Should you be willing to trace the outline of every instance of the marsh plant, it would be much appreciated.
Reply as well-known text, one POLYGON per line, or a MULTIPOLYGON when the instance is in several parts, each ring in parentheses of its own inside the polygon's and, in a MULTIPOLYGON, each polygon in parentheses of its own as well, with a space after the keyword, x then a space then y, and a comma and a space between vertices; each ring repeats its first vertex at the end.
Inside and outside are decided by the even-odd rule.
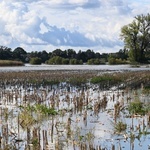
POLYGON ((121 132, 126 130, 127 128, 127 124, 121 121, 118 121, 118 122, 114 124, 115 133, 121 133, 121 132))
POLYGON ((131 101, 128 107, 129 112, 130 114, 134 114, 145 115, 147 112, 148 114, 148 111, 150 107, 150 105, 146 105, 140 101, 138 100, 136 100, 132 102, 131 101))
POLYGON ((51 108, 43 104, 37 104, 33 105, 21 106, 19 107, 27 111, 33 113, 31 112, 39 113, 45 115, 56 115, 57 113, 55 109, 53 108, 51 108))
POLYGON ((31 126, 37 122, 37 120, 31 115, 32 114, 27 111, 22 111, 19 116, 19 121, 22 128, 28 128, 26 127, 31 126))
POLYGON ((26 127, 31 126, 35 124, 35 123, 39 123, 47 116, 51 115, 55 115, 58 113, 52 108, 50 108, 44 105, 38 104, 34 105, 36 106, 30 105, 24 106, 20 106, 21 110, 22 108, 23 110, 20 114, 19 116, 20 124, 23 128, 28 128, 26 127))
POLYGON ((147 86, 143 88, 142 93, 145 94, 149 95, 150 93, 150 86, 147 86))

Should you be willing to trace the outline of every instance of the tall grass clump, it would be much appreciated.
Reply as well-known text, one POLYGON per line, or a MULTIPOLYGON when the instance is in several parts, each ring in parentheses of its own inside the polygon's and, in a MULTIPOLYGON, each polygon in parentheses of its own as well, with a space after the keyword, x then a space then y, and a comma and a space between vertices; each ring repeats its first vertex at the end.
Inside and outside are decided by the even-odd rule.
POLYGON ((84 77, 80 77, 82 76, 78 77, 80 76, 76 77, 70 77, 68 81, 70 84, 74 85, 78 85, 85 84, 87 81, 88 80, 84 77))
POLYGON ((5 60, 0 60, 0 66, 23 66, 25 64, 23 62, 19 61, 5 60))
POLYGON ((127 64, 130 63, 126 60, 119 59, 111 57, 108 59, 109 66, 110 65, 116 65, 123 64, 127 64))
POLYGON ((112 81, 114 79, 110 76, 106 75, 107 76, 96 76, 91 79, 91 83, 95 84, 98 83, 108 81, 112 81))
POLYGON ((118 76, 116 76, 112 74, 104 74, 100 76, 96 76, 91 79, 91 83, 95 84, 105 82, 112 82, 114 83, 117 82, 115 83, 120 82, 123 80, 118 76))
POLYGON ((115 128, 115 132, 119 133, 126 130, 127 126, 127 124, 122 122, 123 121, 120 121, 116 123, 114 127, 115 128))
POLYGON ((147 112, 148 114, 148 112, 150 108, 150 106, 148 105, 143 105, 145 104, 138 100, 136 101, 134 101, 129 104, 128 109, 130 114, 134 114, 145 115, 147 112))
POLYGON ((37 105, 32 105, 22 106, 21 104, 20 109, 22 110, 19 116, 20 125, 24 128, 26 128, 35 124, 36 123, 40 123, 45 117, 50 116, 56 115, 58 114, 56 110, 53 108, 48 107, 42 104, 35 104, 37 105))
POLYGON ((34 105, 27 105, 26 107, 22 106, 19 107, 26 111, 31 113, 34 112, 39 114, 40 113, 44 115, 57 115, 57 113, 55 109, 53 108, 48 107, 42 104, 35 104, 37 105, 32 106, 34 105))
POLYGON ((143 94, 150 94, 150 85, 145 87, 144 87, 142 91, 143 94))

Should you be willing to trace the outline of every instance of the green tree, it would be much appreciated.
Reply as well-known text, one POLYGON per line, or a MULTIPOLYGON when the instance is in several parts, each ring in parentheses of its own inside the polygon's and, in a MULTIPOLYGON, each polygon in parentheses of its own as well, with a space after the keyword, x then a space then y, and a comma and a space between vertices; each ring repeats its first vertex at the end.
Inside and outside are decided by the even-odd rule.
POLYGON ((76 59, 81 60, 85 63, 87 62, 86 53, 81 51, 80 49, 76 56, 76 59))
POLYGON ((30 58, 39 57, 38 53, 39 54, 37 51, 32 51, 30 54, 29 52, 30 58))
POLYGON ((78 64, 83 64, 82 60, 78 60, 74 58, 72 59, 70 59, 69 63, 73 65, 78 64))
POLYGON ((66 52, 67 58, 72 59, 70 58, 75 58, 76 56, 76 52, 72 49, 68 49, 64 52, 66 52))
POLYGON ((146 14, 148 15, 140 15, 136 16, 132 23, 129 24, 122 27, 121 31, 121 35, 120 35, 124 42, 125 46, 125 48, 129 49, 129 57, 131 61, 140 62, 140 63, 145 62, 145 54, 149 52, 150 42, 150 14, 146 14))
POLYGON ((62 64, 63 60, 63 58, 59 56, 55 56, 51 58, 46 62, 49 64, 62 64))
POLYGON ((62 64, 69 64, 69 59, 67 58, 63 58, 62 60, 62 64))
POLYGON ((128 50, 124 49, 120 49, 119 52, 116 53, 116 58, 124 60, 127 60, 128 58, 128 50))
POLYGON ((94 54, 93 50, 88 49, 85 53, 86 53, 86 59, 88 60, 92 58, 95 58, 95 52, 94 54))
POLYGON ((87 62, 88 65, 93 65, 94 63, 94 59, 89 59, 87 62))
POLYGON ((91 58, 93 59, 88 59, 87 64, 90 65, 97 65, 101 64, 101 63, 100 59, 96 58, 91 58))
POLYGON ((41 58, 35 57, 34 57, 30 59, 30 64, 37 65, 35 64, 40 65, 41 63, 41 58))
POLYGON ((11 60, 12 58, 12 53, 11 48, 9 48, 4 46, 0 46, 0 59, 5 60, 11 60))
POLYGON ((14 49, 13 54, 13 58, 17 60, 19 60, 23 62, 25 62, 27 57, 27 52, 22 48, 20 47, 18 47, 14 49))
POLYGON ((109 56, 108 61, 108 62, 110 65, 115 64, 116 64, 116 60, 113 56, 109 56))
POLYGON ((52 57, 57 56, 58 56, 62 57, 63 53, 64 52, 60 49, 57 49, 52 52, 52 57))
POLYGON ((48 54, 44 49, 42 52, 38 52, 38 57, 41 58, 42 63, 44 63, 49 59, 48 54))

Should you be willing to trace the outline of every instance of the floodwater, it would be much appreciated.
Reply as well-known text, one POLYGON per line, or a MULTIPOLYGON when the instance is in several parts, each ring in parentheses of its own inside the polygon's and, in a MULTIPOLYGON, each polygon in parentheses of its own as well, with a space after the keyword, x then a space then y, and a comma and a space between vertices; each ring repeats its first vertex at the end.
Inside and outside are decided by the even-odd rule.
MULTIPOLYGON (((29 86, 27 90, 20 86, 14 87, 6 87, 5 89, 1 88, 0 98, 1 96, 0 103, 1 104, 0 111, 0 115, 1 119, 0 126, 0 131, 2 139, 1 142, 1 148, 4 149, 7 145, 11 146, 16 149, 21 150, 27 150, 26 147, 32 150, 33 146, 37 144, 36 142, 39 141, 39 149, 35 150, 43 150, 47 147, 47 150, 81 150, 81 144, 86 144, 86 148, 82 150, 91 150, 90 146, 93 145, 92 150, 94 149, 99 150, 98 146, 105 149, 114 150, 146 150, 149 148, 150 134, 150 127, 148 124, 148 120, 147 116, 142 116, 138 115, 132 118, 128 116, 127 105, 137 97, 143 102, 148 103, 150 100, 148 95, 143 95, 140 89, 137 94, 134 90, 130 91, 117 90, 101 91, 98 86, 94 86, 88 85, 84 87, 80 87, 72 86, 68 89, 68 85, 64 83, 58 86, 50 87, 41 87, 37 89, 30 87, 29 86), (55 116, 46 118, 34 124, 24 128, 22 128, 23 121, 19 121, 19 114, 22 114, 22 111, 19 106, 34 105, 39 103, 48 106, 53 106, 59 113, 55 116), (115 132, 115 118, 116 122, 120 121, 126 124, 127 126, 126 130, 121 133, 115 132), (114 106, 118 101, 123 108, 120 112, 116 119, 114 113, 114 106), (59 148, 54 149, 57 144, 59 145, 59 148), (100 103, 98 110, 97 109, 98 103, 100 103), (129 97, 131 99, 128 101, 129 97)), ((36 117, 37 114, 32 113, 32 117, 36 117)))
MULTIPOLYGON (((135 100, 136 98, 147 105, 150 101, 150 98, 148 94, 143 94, 141 88, 137 91, 128 89, 124 90, 119 90, 115 88, 108 90, 101 90, 98 85, 89 84, 80 87, 78 86, 72 86, 66 83, 60 83, 60 85, 46 86, 36 88, 31 85, 16 85, 10 86, 10 85, 3 87, 1 84, 0 91, 0 150, 3 149, 18 150, 85 150, 99 150, 101 146, 105 150, 146 150, 150 149, 150 121, 147 115, 142 116, 138 115, 131 117, 127 109, 129 103, 135 100), (53 106, 58 113, 56 116, 50 116, 40 119, 38 113, 32 112, 28 115, 33 118, 21 118, 21 116, 26 116, 20 106, 25 107, 29 105, 34 107, 37 103, 49 107, 53 106), (115 131, 115 124, 120 121, 126 125, 126 130, 120 133, 115 131), (122 108, 116 119, 115 112, 115 106, 118 102, 122 108), (35 119, 37 123, 30 124, 27 119, 35 119), (38 146, 38 148, 33 148, 34 146, 38 146), (26 124, 30 126, 25 127, 26 124)), ((54 65, 32 65, 26 64, 25 66, 19 67, 0 67, 1 72, 7 72, 41 70, 80 70, 125 71, 125 70, 132 71, 150 70, 150 67, 146 66, 142 66, 138 68, 133 68, 128 65, 54 65)))
POLYGON ((22 71, 39 70, 116 70, 121 71, 126 70, 135 71, 146 70, 150 70, 150 65, 146 65, 138 67, 132 67, 129 65, 48 65, 44 64, 40 65, 35 65, 25 64, 25 66, 13 67, 15 66, 11 67, 0 67, 0 71, 22 71))

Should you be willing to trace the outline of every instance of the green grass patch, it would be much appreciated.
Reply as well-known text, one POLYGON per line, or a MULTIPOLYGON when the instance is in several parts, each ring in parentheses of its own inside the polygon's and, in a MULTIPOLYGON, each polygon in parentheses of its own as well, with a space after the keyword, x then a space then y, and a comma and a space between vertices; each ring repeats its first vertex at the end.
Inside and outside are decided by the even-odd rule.
POLYGON ((122 80, 119 76, 115 76, 111 74, 103 74, 105 75, 97 76, 96 76, 91 79, 91 83, 95 84, 103 82, 111 82, 115 83, 116 82, 117 83, 122 81, 122 80))
POLYGON ((144 105, 142 102, 138 101, 134 101, 130 103, 128 107, 129 112, 130 114, 134 114, 145 115, 150 109, 150 105, 144 105))
POLYGON ((32 106, 34 105, 29 105, 25 107, 24 106, 20 106, 21 109, 22 107, 25 111, 30 112, 40 113, 44 115, 57 115, 57 113, 55 109, 53 108, 51 108, 41 104, 35 104, 37 105, 32 106))
POLYGON ((150 86, 148 86, 144 87, 144 89, 142 91, 143 94, 150 94, 150 86))
POLYGON ((85 84, 87 81, 88 80, 84 77, 79 76, 77 77, 70 77, 68 81, 68 83, 72 84, 73 85, 78 85, 85 84))

